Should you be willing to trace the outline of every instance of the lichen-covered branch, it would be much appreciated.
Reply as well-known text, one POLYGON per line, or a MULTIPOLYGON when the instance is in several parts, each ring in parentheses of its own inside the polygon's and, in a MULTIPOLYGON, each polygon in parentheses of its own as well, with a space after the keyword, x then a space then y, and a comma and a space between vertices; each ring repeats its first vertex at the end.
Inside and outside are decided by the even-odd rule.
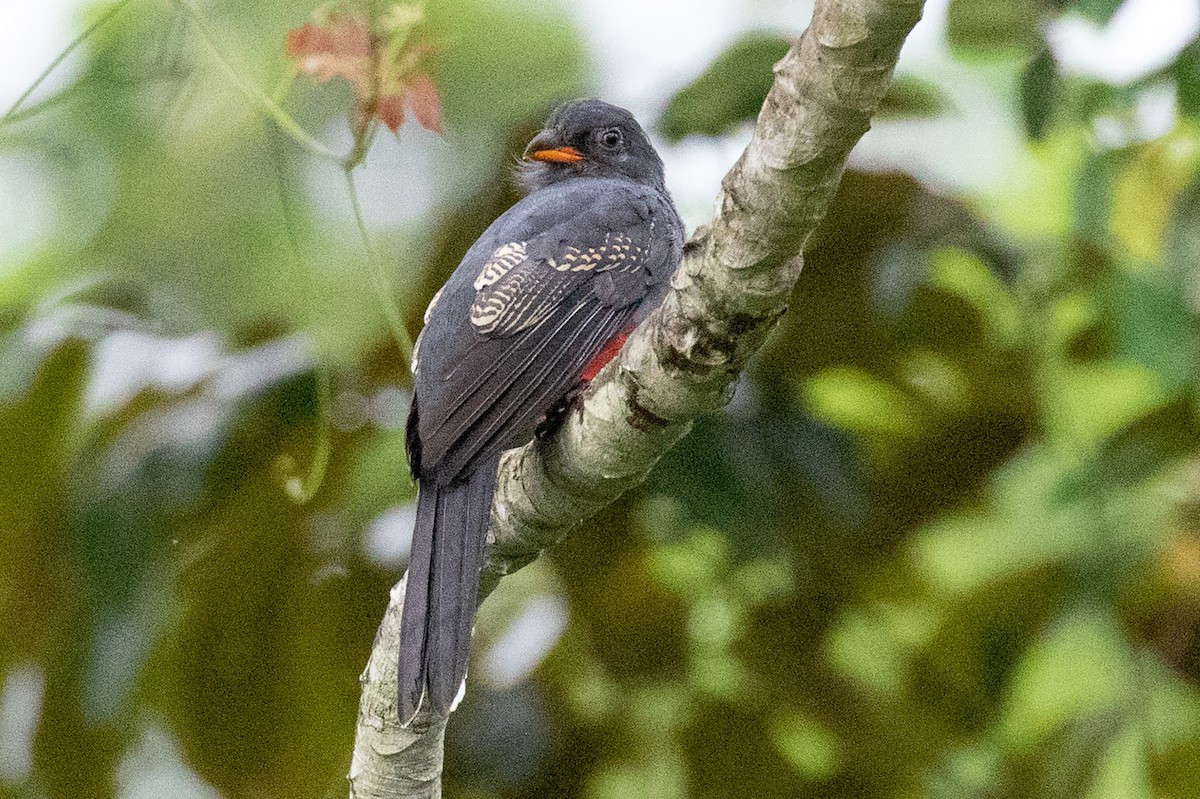
MULTIPOLYGON (((824 215, 838 185, 849 152, 868 129, 870 118, 887 90, 904 39, 920 17, 923 0, 818 0, 811 26, 775 67, 775 81, 759 116, 751 143, 723 181, 714 220, 693 235, 665 302, 631 337, 620 356, 592 382, 579 408, 552 437, 506 453, 501 462, 489 536, 491 545, 480 594, 484 597, 502 577, 528 563, 582 521, 643 480, 662 454, 688 432, 693 418, 723 407, 749 357, 757 351, 785 309, 801 268, 802 247, 824 215)), ((351 791, 353 797, 437 797, 437 781, 420 782, 435 761, 428 752, 439 747, 445 724, 435 723, 423 737, 398 729, 395 720, 395 677, 399 622, 398 585, 382 625, 364 678, 351 791), (391 775, 392 785, 370 793, 360 778, 369 763, 371 773, 391 775)))
POLYGON ((355 745, 348 777, 351 799, 392 799, 396 797, 439 797, 446 721, 427 713, 420 714, 408 728, 401 727, 397 707, 398 685, 397 668, 402 610, 406 579, 402 579, 392 590, 389 602, 375 639, 368 663, 360 677, 361 693, 355 745))

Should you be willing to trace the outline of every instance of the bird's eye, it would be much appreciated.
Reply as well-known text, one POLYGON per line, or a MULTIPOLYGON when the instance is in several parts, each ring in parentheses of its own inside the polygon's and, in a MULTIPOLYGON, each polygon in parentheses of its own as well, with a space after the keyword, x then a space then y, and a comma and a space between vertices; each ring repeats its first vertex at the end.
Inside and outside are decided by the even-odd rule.
POLYGON ((614 150, 620 147, 624 141, 620 129, 612 128, 607 130, 601 135, 600 140, 601 144, 607 149, 614 150))

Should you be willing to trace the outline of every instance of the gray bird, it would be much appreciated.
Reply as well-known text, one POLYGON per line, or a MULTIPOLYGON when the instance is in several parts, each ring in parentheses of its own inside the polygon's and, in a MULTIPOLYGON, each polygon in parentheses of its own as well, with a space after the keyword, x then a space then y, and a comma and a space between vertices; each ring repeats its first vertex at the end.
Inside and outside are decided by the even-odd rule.
POLYGON ((530 441, 541 424, 618 352, 627 335, 660 302, 682 254, 683 226, 665 187, 662 162, 631 113, 595 99, 571 102, 557 109, 525 151, 521 179, 528 193, 485 230, 429 305, 413 358, 414 396, 407 425, 406 448, 410 470, 420 490, 403 613, 399 662, 399 715, 408 724, 425 701, 437 715, 446 715, 466 673, 486 536, 500 453, 530 441))

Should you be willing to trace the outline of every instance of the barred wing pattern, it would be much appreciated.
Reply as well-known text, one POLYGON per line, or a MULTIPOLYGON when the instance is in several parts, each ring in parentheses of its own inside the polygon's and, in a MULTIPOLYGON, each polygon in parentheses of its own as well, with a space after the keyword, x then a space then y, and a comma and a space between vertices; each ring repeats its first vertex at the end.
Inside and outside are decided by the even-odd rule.
POLYGON ((579 381, 584 368, 608 343, 635 322, 634 314, 656 278, 661 283, 661 266, 672 257, 665 247, 651 247, 658 220, 644 196, 607 196, 573 213, 560 211, 553 223, 534 235, 501 239, 476 256, 475 267, 465 258, 462 291, 468 292, 464 335, 472 342, 436 367, 437 374, 426 375, 424 362, 418 388, 421 473, 436 473, 440 481, 454 480, 476 462, 531 438, 540 418, 579 381))
POLYGON ((510 242, 498 247, 482 268, 473 285, 477 292, 470 314, 471 323, 479 333, 496 337, 507 337, 536 325, 546 319, 579 281, 554 278, 553 272, 573 274, 583 272, 598 274, 611 271, 621 274, 639 271, 647 250, 627 234, 607 232, 598 246, 581 247, 565 246, 558 255, 546 257, 541 264, 544 268, 520 268, 530 263, 528 242, 510 242))

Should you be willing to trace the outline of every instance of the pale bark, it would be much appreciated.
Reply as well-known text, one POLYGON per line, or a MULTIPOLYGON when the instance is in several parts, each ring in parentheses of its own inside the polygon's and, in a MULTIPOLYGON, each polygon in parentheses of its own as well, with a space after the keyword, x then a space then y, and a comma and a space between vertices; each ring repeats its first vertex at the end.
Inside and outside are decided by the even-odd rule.
MULTIPOLYGON (((784 312, 801 268, 801 251, 834 195, 850 150, 869 128, 869 120, 887 90, 904 39, 919 18, 924 0, 818 0, 811 26, 775 67, 775 81, 759 115, 751 143, 723 181, 714 220, 693 235, 665 302, 632 336, 619 357, 592 382, 580 407, 552 437, 506 453, 501 462, 481 593, 484 597, 502 577, 528 563, 584 519, 642 481, 663 453, 689 431, 693 418, 720 408, 728 401, 741 370, 784 312)), ((417 717, 428 729, 422 734, 400 729, 396 717, 396 669, 401 583, 395 588, 364 677, 351 782, 351 797, 438 797, 444 721, 417 717)))
POLYGON ((351 799, 385 799, 440 796, 443 743, 446 721, 423 711, 408 728, 401 727, 397 709, 398 687, 398 657, 402 609, 406 580, 402 579, 391 591, 389 603, 377 633, 368 663, 360 677, 361 695, 354 750, 348 777, 351 799))

